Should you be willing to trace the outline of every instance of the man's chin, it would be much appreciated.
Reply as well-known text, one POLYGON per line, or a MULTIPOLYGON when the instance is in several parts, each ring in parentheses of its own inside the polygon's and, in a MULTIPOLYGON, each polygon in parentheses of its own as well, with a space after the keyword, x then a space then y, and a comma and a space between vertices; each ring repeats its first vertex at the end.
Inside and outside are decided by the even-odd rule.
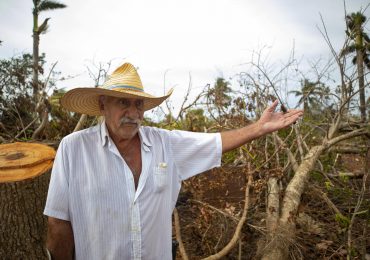
POLYGON ((137 125, 133 125, 131 126, 121 126, 120 133, 121 131, 121 136, 126 136, 127 138, 131 138, 135 136, 138 132, 139 130, 139 126, 137 125))

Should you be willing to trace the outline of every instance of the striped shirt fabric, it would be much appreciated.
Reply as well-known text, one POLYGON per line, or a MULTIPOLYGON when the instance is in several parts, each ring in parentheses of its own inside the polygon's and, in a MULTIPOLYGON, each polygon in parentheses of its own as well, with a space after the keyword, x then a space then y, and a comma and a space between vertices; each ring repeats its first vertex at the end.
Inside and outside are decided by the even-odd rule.
POLYGON ((60 143, 54 163, 44 214, 56 218, 71 222, 74 234, 76 259, 129 259, 168 260, 172 259, 172 214, 181 186, 181 181, 214 167, 220 166, 221 162, 222 146, 220 134, 200 133, 181 131, 171 131, 150 127, 140 127, 139 134, 141 142, 142 170, 136 191, 132 173, 109 136, 105 123, 68 135, 60 143))

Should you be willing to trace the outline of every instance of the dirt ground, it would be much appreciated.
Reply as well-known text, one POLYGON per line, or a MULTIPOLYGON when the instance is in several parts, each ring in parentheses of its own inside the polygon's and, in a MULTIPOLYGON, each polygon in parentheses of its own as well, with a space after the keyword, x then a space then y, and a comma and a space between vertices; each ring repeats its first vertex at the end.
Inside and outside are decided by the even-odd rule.
MULTIPOLYGON (((245 167, 224 167, 215 169, 194 177, 184 183, 179 198, 177 206, 180 218, 182 239, 190 259, 199 259, 214 254, 220 250, 228 243, 234 232, 238 219, 241 215, 244 202, 247 177, 245 167)), ((362 178, 346 178, 327 176, 314 172, 311 177, 301 201, 297 222, 296 241, 290 246, 291 259, 346 259, 347 253, 347 230, 348 224, 346 219, 339 219, 323 198, 318 194, 318 190, 324 192, 332 201, 345 217, 351 217, 361 189, 362 178)), ((256 259, 257 245, 258 240, 265 235, 265 208, 266 190, 263 177, 257 173, 253 175, 254 185, 251 189, 247 223, 243 226, 241 241, 224 259, 239 259, 256 259)), ((370 253, 370 231, 364 227, 370 224, 369 213, 357 215, 354 222, 352 234, 354 248, 352 253, 353 259, 359 259, 365 248, 370 253)), ((361 156, 353 155, 344 155, 336 161, 342 172, 355 172, 359 174, 364 171, 364 160, 361 156)), ((362 208, 370 207, 370 192, 365 194, 362 208)), ((179 251, 177 249, 177 259, 181 259, 179 251)), ((370 184, 370 178, 367 179, 367 188, 370 184)))

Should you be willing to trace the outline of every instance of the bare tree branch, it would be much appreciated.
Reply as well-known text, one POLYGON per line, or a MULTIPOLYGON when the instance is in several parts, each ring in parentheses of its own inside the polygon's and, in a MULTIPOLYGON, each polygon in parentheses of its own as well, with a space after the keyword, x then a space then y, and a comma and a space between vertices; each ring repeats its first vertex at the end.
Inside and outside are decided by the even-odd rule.
POLYGON ((174 212, 175 227, 176 237, 177 242, 178 240, 180 253, 181 255, 183 260, 187 260, 189 259, 186 252, 182 239, 181 234, 181 230, 179 216, 177 209, 175 207, 174 212))
POLYGON ((247 214, 249 205, 249 193, 250 187, 252 183, 252 175, 248 173, 248 180, 245 193, 245 202, 242 216, 239 221, 234 234, 232 238, 229 242, 222 250, 215 254, 204 258, 204 260, 211 260, 220 259, 226 255, 232 248, 234 248, 240 238, 240 236, 241 230, 247 218, 247 214))

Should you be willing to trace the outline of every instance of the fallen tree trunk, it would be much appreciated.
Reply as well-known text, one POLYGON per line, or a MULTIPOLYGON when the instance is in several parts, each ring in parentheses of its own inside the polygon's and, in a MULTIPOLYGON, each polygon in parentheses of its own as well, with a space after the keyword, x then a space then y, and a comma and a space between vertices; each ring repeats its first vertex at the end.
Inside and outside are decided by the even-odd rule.
MULTIPOLYGON (((324 139, 322 144, 311 148, 305 156, 303 160, 298 167, 294 169, 295 174, 287 186, 281 207, 281 212, 276 231, 272 234, 272 238, 268 239, 267 244, 263 250, 262 260, 268 260, 272 259, 277 260, 284 260, 289 258, 289 248, 295 239, 295 232, 296 218, 301 197, 308 182, 309 174, 322 153, 334 145, 344 140, 368 133, 365 129, 359 129, 330 139, 324 139)), ((288 156, 289 159, 292 165, 297 165, 294 157, 288 156)))
POLYGON ((271 239, 268 240, 268 244, 265 248, 261 259, 266 260, 274 259, 275 260, 283 260, 288 259, 289 249, 291 243, 294 239, 295 225, 295 219, 302 195, 309 176, 309 174, 317 160, 326 147, 323 145, 312 147, 306 156, 296 171, 294 176, 287 186, 282 203, 281 215, 279 219, 278 226, 271 239))

